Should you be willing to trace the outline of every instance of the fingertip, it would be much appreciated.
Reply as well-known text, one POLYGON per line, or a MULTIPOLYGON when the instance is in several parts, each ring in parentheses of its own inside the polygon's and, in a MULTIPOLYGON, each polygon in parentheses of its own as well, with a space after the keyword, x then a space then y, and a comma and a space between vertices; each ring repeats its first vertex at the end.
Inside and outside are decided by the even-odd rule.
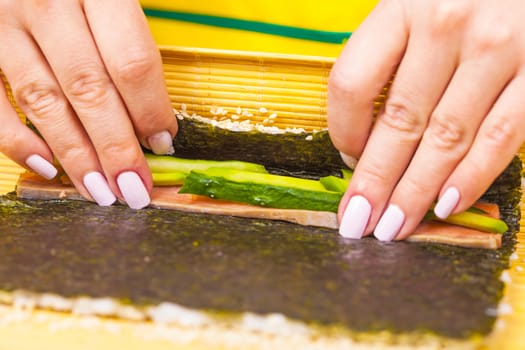
POLYGON ((161 131, 147 138, 147 140, 151 150, 158 155, 170 155, 174 153, 173 140, 172 136, 169 131, 161 131))
POLYGON ((459 190, 453 186, 449 186, 445 191, 438 201, 434 209, 434 214, 439 218, 443 220, 447 218, 451 214, 452 214, 460 201, 461 197, 459 190))
POLYGON ((375 228, 374 232, 374 236, 380 241, 389 242, 395 239, 399 233, 405 221, 406 216, 403 210, 399 206, 392 204, 390 204, 385 212, 384 212, 375 228))
POLYGON ((351 169, 355 169, 355 168, 357 164, 357 158, 353 157, 342 152, 340 152, 340 154, 341 158, 346 165, 351 169))
POLYGON ((135 172, 131 171, 127 171, 120 174, 117 178, 117 182, 119 189, 123 196, 125 201, 130 208, 135 209, 141 209, 149 205, 150 201, 150 197, 146 187, 143 182, 139 175, 135 172))
POLYGON ((115 196, 109 187, 108 183, 104 176, 100 172, 93 171, 86 174, 83 179, 83 183, 88 192, 98 205, 103 206, 109 206, 113 204, 116 200, 115 196))
POLYGON ((53 154, 46 142, 21 121, 17 113, 12 107, 6 96, 2 94, 0 88, 0 108, 3 114, 2 121, 2 128, 0 128, 0 151, 9 158, 23 167, 49 180, 54 178, 58 174, 58 170, 53 161, 53 154))
POLYGON ((372 211, 372 207, 366 198, 360 195, 354 195, 349 201, 343 213, 341 220, 339 231, 340 235, 346 238, 356 239, 360 239, 363 235, 367 226, 372 211))
POLYGON ((44 178, 48 180, 53 179, 57 175, 58 171, 56 167, 50 162, 39 154, 33 154, 26 158, 25 162, 26 166, 44 178))

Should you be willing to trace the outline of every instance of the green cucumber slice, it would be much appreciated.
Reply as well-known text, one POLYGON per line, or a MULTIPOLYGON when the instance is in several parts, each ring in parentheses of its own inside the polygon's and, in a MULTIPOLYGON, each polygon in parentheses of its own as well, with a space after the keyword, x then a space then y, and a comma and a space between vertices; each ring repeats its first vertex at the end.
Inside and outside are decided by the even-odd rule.
POLYGON ((231 168, 254 172, 266 173, 267 172, 264 166, 260 164, 248 162, 232 160, 217 161, 215 160, 189 159, 181 158, 170 156, 153 155, 146 152, 145 157, 152 173, 161 173, 180 172, 188 174, 193 170, 202 170, 214 167, 231 168))
POLYGON ((340 178, 336 176, 331 175, 320 178, 320 182, 327 190, 339 192, 344 193, 349 185, 349 181, 343 178, 340 178))
POLYGON ((168 186, 179 186, 183 184, 188 173, 174 171, 167 173, 152 173, 152 177, 154 186, 161 186, 159 187, 168 186))
POLYGON ((242 171, 236 169, 210 168, 206 170, 194 170, 188 175, 184 184, 179 193, 187 193, 203 195, 213 198, 233 201, 268 207, 286 209, 300 209, 322 211, 337 212, 342 193, 326 190, 320 181, 286 176, 242 171))
POLYGON ((447 218, 443 220, 438 218, 434 215, 432 215, 432 220, 435 220, 457 225, 466 227, 482 231, 494 233, 504 233, 508 230, 508 226, 503 220, 491 217, 484 214, 479 214, 479 209, 475 208, 470 208, 466 210, 466 211, 448 216, 447 218))

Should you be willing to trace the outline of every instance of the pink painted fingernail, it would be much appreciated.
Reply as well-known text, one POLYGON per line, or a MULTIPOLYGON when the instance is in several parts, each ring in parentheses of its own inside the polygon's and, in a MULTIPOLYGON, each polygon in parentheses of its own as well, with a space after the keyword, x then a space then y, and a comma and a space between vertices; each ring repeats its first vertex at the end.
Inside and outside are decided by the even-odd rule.
POLYGON ((148 193, 141 179, 137 173, 131 171, 122 173, 117 177, 117 183, 122 194, 126 202, 130 208, 135 209, 140 209, 146 207, 150 202, 150 198, 148 193))
POLYGON ((401 209, 396 205, 391 204, 383 214, 378 223, 374 231, 374 236, 381 241, 392 241, 397 235, 400 229, 403 224, 405 219, 405 215, 401 209))
POLYGON ((450 215, 457 205, 460 199, 460 193, 456 187, 449 187, 444 193, 439 200, 434 208, 434 212, 437 217, 441 219, 446 219, 450 215))
POLYGON ((101 206, 109 206, 113 204, 116 200, 115 196, 111 190, 105 178, 101 173, 97 172, 90 172, 84 176, 83 181, 84 185, 97 204, 101 206))
POLYGON ((343 237, 355 239, 360 239, 363 235, 370 217, 372 209, 371 205, 365 197, 359 195, 355 195, 350 200, 344 212, 339 228, 339 232, 343 237))
POLYGON ((149 137, 148 142, 153 152, 154 153, 159 155, 172 154, 174 153, 173 140, 171 134, 167 131, 163 131, 149 137))
POLYGON ((56 176, 58 172, 56 168, 51 163, 41 156, 37 154, 35 154, 28 157, 25 162, 27 166, 31 168, 35 172, 46 179, 50 180, 56 176))

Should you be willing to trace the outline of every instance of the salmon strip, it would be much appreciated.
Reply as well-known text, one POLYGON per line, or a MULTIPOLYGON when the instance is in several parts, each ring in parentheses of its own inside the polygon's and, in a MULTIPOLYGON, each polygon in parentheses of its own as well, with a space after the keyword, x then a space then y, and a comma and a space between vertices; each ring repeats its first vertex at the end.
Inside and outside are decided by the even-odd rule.
MULTIPOLYGON (((213 199, 203 196, 178 193, 180 187, 154 187, 151 194, 151 202, 150 207, 196 213, 200 213, 287 221, 301 225, 323 227, 333 229, 338 229, 337 214, 330 212, 303 210, 270 208, 228 201, 213 199)), ((429 242, 475 248, 496 249, 501 246, 501 234, 488 233, 436 221, 428 221, 420 224, 412 235, 406 239, 411 242, 429 242)), ((48 181, 32 173, 26 173, 21 175, 17 184, 16 192, 18 197, 32 199, 62 199, 85 200, 76 190, 73 186, 56 181, 48 181)), ((478 202, 475 206, 487 212, 489 216, 499 218, 499 207, 494 204, 478 202)))
MULTIPOLYGON (((242 217, 281 220, 308 226, 324 227, 334 229, 338 228, 336 213, 306 210, 284 209, 277 209, 227 201, 213 199, 203 196, 178 193, 180 187, 174 186, 172 187, 154 187, 152 191, 150 207, 183 211, 187 212, 237 216, 242 217)), ((31 173, 26 173, 21 175, 18 181, 16 191, 18 197, 32 199, 62 199, 85 200, 76 190, 73 186, 56 181, 49 181, 31 173)))

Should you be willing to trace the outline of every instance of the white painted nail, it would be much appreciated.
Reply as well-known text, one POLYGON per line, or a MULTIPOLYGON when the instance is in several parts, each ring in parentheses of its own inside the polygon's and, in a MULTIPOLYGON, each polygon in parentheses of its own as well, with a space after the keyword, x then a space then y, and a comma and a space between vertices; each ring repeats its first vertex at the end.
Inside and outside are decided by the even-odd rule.
POLYGON ((41 156, 37 154, 35 154, 28 157, 25 162, 27 166, 31 168, 35 172, 46 179, 50 180, 56 176, 58 172, 56 168, 51 163, 41 156))
POLYGON ((83 181, 84 185, 97 204, 101 206, 109 206, 113 204, 116 200, 115 196, 111 190, 105 178, 101 173, 97 172, 89 172, 84 176, 83 181))
POLYGON ((397 235, 405 220, 405 215, 401 209, 397 206, 391 204, 383 214, 378 223, 374 231, 374 236, 381 241, 392 241, 397 235))
POLYGON ((167 131, 163 131, 149 137, 148 142, 150 146, 153 153, 160 155, 169 154, 174 154, 173 140, 171 134, 167 131))
POLYGON ((341 152, 340 153, 341 158, 343 161, 349 168, 354 169, 356 169, 355 168, 357 164, 357 160, 356 158, 345 154, 341 152))
POLYGON ((457 205, 460 199, 460 193, 456 187, 449 187, 444 193, 438 201, 434 208, 434 212, 437 217, 441 219, 446 219, 450 215, 457 205))
POLYGON ((339 232, 343 237, 356 239, 360 239, 363 235, 370 217, 372 209, 371 205, 365 197, 359 195, 355 195, 350 199, 342 217, 339 229, 339 232))
POLYGON ((122 173, 117 177, 117 183, 122 194, 126 202, 130 208, 135 209, 140 209, 146 207, 150 202, 150 198, 148 193, 141 179, 137 173, 131 171, 122 173))

